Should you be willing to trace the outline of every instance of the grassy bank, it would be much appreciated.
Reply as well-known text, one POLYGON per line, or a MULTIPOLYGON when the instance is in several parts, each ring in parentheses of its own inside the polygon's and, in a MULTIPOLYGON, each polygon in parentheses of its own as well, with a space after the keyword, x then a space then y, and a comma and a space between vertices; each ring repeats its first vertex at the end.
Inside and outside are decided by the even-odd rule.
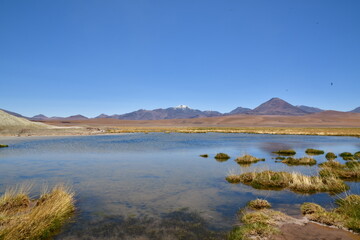
POLYGON ((209 132, 230 133, 238 133, 261 134, 268 134, 291 135, 309 135, 332 136, 347 136, 360 137, 360 128, 315 128, 279 127, 218 127, 114 127, 106 129, 106 133, 125 133, 148 132, 167 132, 190 133, 205 133, 209 132))
POLYGON ((0 198, 0 239, 4 240, 47 239, 57 233, 63 224, 69 220, 74 210, 74 194, 67 188, 61 185, 60 185, 53 188, 51 191, 43 193, 38 199, 32 199, 28 196, 30 188, 23 187, 7 190, 0 198))
POLYGON ((349 195, 344 198, 339 199, 335 201, 338 207, 331 210, 327 211, 323 208, 315 203, 306 203, 302 204, 301 209, 302 213, 309 219, 313 221, 328 225, 336 226, 340 228, 346 228, 354 231, 355 232, 360 233, 360 195, 349 195))

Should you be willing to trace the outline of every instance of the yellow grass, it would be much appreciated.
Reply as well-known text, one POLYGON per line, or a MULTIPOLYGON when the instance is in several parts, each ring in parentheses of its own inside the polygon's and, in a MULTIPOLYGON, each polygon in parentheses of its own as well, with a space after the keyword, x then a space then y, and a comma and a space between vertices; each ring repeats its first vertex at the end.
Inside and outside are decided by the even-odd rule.
POLYGON ((64 223, 69 219, 74 210, 74 193, 68 188, 62 185, 57 185, 50 192, 46 192, 41 195, 39 199, 35 200, 31 200, 24 189, 27 188, 18 188, 6 191, 6 192, 0 199, 0 239, 5 240, 48 239, 59 230, 64 223))
POLYGON ((230 133, 239 133, 262 134, 269 134, 292 135, 304 135, 339 136, 349 136, 360 137, 360 128, 327 128, 321 127, 317 128, 311 127, 307 128, 291 127, 113 127, 106 130, 107 133, 124 133, 147 132, 167 132, 190 133, 205 133, 209 132, 230 133))
POLYGON ((280 190, 286 188, 295 192, 304 193, 327 192, 333 193, 337 193, 342 192, 348 189, 348 187, 343 181, 336 177, 332 176, 328 176, 325 178, 318 176, 309 176, 294 172, 291 173, 287 172, 277 172, 266 170, 268 171, 256 172, 248 172, 238 175, 231 173, 226 177, 226 180, 231 183, 241 183, 249 185, 257 189, 276 189, 280 190))

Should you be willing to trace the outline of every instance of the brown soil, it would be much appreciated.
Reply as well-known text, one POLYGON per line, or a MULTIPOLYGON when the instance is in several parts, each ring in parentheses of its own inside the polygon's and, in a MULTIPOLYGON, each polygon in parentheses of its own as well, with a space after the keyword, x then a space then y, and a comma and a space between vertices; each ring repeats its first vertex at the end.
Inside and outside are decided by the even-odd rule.
POLYGON ((45 123, 53 125, 72 126, 80 125, 95 126, 111 126, 134 127, 360 127, 360 113, 348 113, 332 111, 325 111, 325 112, 310 114, 302 116, 261 115, 249 115, 243 114, 228 116, 203 118, 185 119, 148 120, 133 120, 103 119, 73 120, 68 120, 64 121, 60 120, 43 121, 45 123))
POLYGON ((335 228, 331 228, 310 222, 303 226, 295 224, 287 224, 283 225, 280 229, 282 234, 273 237, 273 240, 360 240, 360 235, 354 234, 347 231, 335 228))

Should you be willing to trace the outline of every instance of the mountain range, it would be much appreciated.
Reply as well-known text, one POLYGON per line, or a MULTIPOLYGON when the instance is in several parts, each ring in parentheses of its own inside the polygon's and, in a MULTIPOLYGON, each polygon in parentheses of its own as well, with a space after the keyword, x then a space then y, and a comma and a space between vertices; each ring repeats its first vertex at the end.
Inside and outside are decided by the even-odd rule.
MULTIPOLYGON (((102 118, 107 118, 127 120, 150 120, 173 119, 189 119, 194 118, 215 117, 241 114, 254 115, 275 115, 298 116, 326 111, 318 108, 301 105, 295 106, 279 98, 273 98, 253 109, 241 107, 238 107, 228 113, 221 113, 217 111, 203 111, 195 109, 192 109, 185 105, 163 109, 162 108, 151 110, 142 109, 124 114, 117 114, 111 115, 101 114, 95 118, 97 119, 102 118)), ((42 114, 36 115, 30 118, 25 117, 19 114, 10 111, 2 110, 12 115, 29 119, 29 120, 38 121, 65 120, 83 120, 90 119, 82 115, 75 115, 67 117, 48 117, 42 114)), ((360 113, 360 107, 359 107, 349 112, 360 113)))

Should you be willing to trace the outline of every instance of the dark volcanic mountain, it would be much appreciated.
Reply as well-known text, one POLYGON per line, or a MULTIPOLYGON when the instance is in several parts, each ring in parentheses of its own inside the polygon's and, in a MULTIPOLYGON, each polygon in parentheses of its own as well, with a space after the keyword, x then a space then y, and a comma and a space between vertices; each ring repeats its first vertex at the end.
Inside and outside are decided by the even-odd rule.
POLYGON ((109 118, 110 116, 105 114, 101 114, 96 117, 94 118, 109 118))
POLYGON ((184 105, 179 105, 181 106, 162 109, 146 110, 142 109, 132 112, 120 115, 114 115, 108 116, 104 114, 98 116, 97 118, 103 117, 107 118, 111 118, 127 120, 149 120, 172 119, 177 119, 194 118, 207 117, 222 116, 221 112, 211 111, 202 111, 190 108, 184 105))
POLYGON ((88 118, 82 115, 78 114, 79 115, 75 115, 64 118, 62 119, 69 120, 84 120, 88 119, 88 118))
POLYGON ((226 114, 224 115, 229 115, 244 114, 249 112, 252 110, 249 108, 237 107, 237 108, 226 114))
POLYGON ((353 110, 349 112, 357 113, 360 113, 360 107, 356 108, 353 110))
POLYGON ((294 106, 279 98, 273 98, 268 101, 260 105, 256 108, 249 112, 248 113, 248 114, 259 115, 294 115, 292 116, 300 115, 304 115, 309 113, 299 108, 294 106))
POLYGON ((42 114, 37 114, 39 115, 36 115, 30 118, 30 120, 37 121, 41 121, 50 119, 48 117, 42 114))
POLYGON ((295 106, 306 112, 310 113, 314 113, 321 112, 325 111, 325 110, 318 108, 312 107, 301 105, 297 106, 295 106))

